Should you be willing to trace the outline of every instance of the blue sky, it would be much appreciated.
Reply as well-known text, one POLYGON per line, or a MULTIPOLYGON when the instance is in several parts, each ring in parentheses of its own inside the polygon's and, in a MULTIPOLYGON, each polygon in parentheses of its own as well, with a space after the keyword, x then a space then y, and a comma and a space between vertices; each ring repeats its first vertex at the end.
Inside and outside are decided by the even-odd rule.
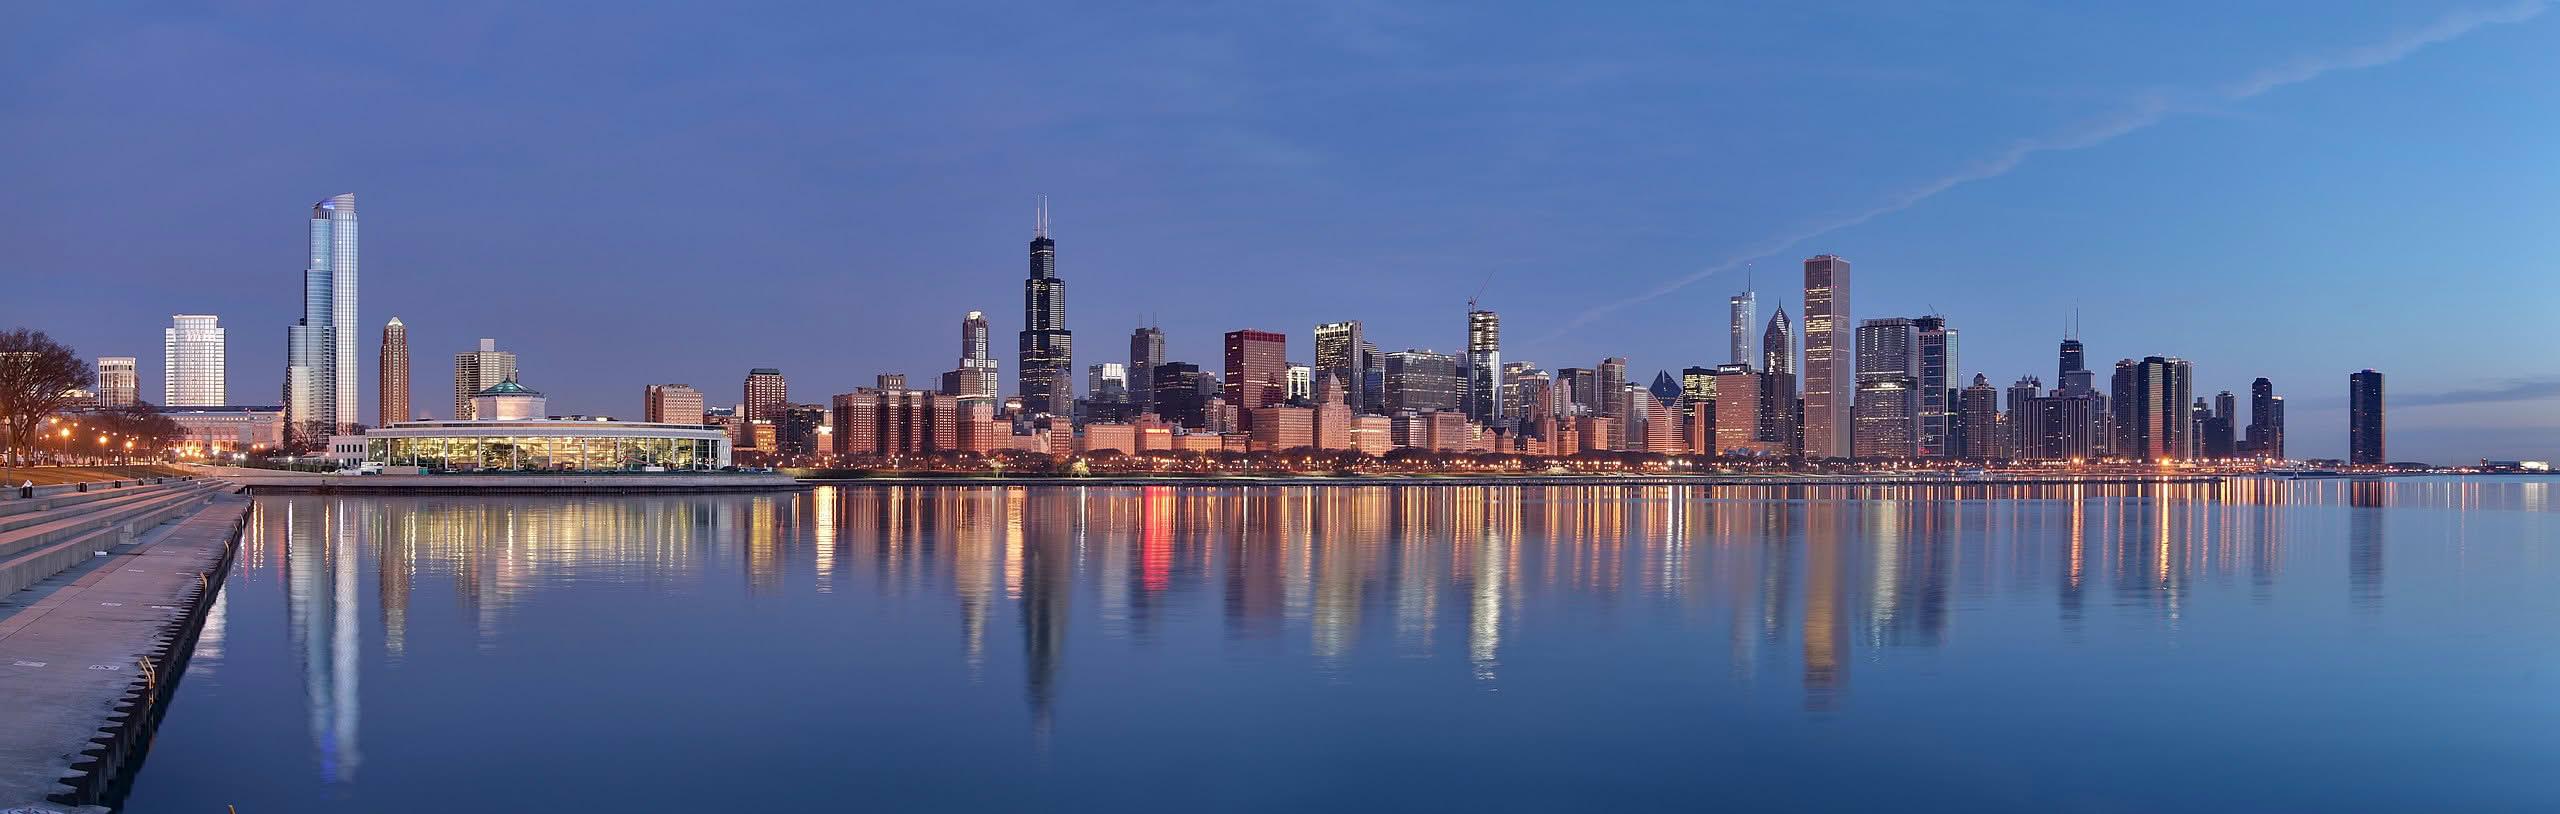
POLYGON ((1009 384, 1033 198, 1050 195, 1080 363, 1124 357, 1129 329, 1159 320, 1178 359, 1213 363, 1225 329, 1285 330, 1299 359, 1314 323, 1357 317, 1382 347, 1458 348, 1470 293, 1505 315, 1506 356, 1558 368, 1623 354, 1640 373, 1722 360, 1723 300, 1751 270, 1764 302, 1799 314, 1801 258, 1835 252, 1854 262, 1856 317, 1942 313, 1964 333, 1962 367, 2001 382, 2050 371, 2063 315, 2078 307, 2093 361, 2165 353, 2194 360, 2202 394, 2269 376, 2290 399, 2293 452, 2343 454, 2345 374, 2369 366, 2390 374, 2393 458, 2560 457, 2560 357, 2547 326, 2560 307, 2559 16, 2538 3, 2231 4, 1426 4, 890 5, 456 4, 417 8, 245 3, 225 7, 50 4, 13 8, 0 42, 0 322, 46 329, 86 353, 142 356, 146 398, 158 390, 158 332, 172 312, 218 312, 229 330, 232 400, 272 402, 298 301, 307 206, 335 192, 358 192, 364 219, 364 332, 397 314, 410 326, 421 406, 443 412, 451 354, 495 336, 561 411, 637 414, 643 384, 682 380, 730 403, 748 367, 782 367, 805 402, 899 371, 921 379, 952 367, 963 312, 989 312, 1009 384))

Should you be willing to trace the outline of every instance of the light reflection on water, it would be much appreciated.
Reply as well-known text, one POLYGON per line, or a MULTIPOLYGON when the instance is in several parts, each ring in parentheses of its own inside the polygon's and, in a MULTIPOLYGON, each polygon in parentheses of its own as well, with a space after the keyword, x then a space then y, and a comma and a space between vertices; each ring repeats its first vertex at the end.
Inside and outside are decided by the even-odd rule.
MULTIPOLYGON (((2457 676, 2546 666, 2554 607, 2542 548, 2554 541, 2546 479, 2280 481, 2243 479, 2208 485, 1912 488, 1499 487, 829 487, 788 495, 535 498, 262 496, 239 562, 132 803, 133 810, 440 810, 498 802, 650 810, 714 801, 800 805, 866 799, 888 808, 1297 808, 1289 795, 1248 793, 1318 770, 1380 807, 1648 807, 1665 800, 2022 810, 2231 802, 2213 788, 2099 779, 2045 784, 1939 777, 1860 790, 1790 780, 1883 768, 1813 744, 1931 742, 1976 772, 2069 777, 2047 744, 2091 727, 2132 745, 2201 735, 2217 762, 2390 766, 2398 775, 2249 794, 2280 809, 2381 799, 2551 801, 2551 794, 2414 772, 2402 749, 2365 742, 2316 755, 2276 755, 2277 727, 2362 713, 2361 704, 2434 697, 2412 665, 2457 676), (593 759, 545 760, 541 785, 508 779, 520 766, 473 754, 535 722, 593 759), (746 783, 700 764, 729 764, 740 732, 819 764, 746 783), (1200 777, 1172 797, 1134 796, 1138 759, 1187 766, 1200 777), (1768 764, 1709 783, 1689 765, 1725 745, 1715 732, 1759 746, 1730 765, 1768 764), (1347 768, 1325 758, 1338 735, 1409 771, 1347 768), (2514 637, 2498 655, 2477 639, 2421 640, 2451 626, 2514 637), (2292 669, 2372 668, 2320 675, 2332 686, 2296 697, 2292 669), (1455 747, 1406 729, 1477 731, 1483 743, 1455 747), (1538 774, 1582 782, 1517 786, 1538 774)), ((2554 741, 2505 729, 2555 717, 2538 699, 2499 713, 2452 708, 2421 731, 2374 729, 2365 738, 2429 736, 2492 751, 2554 741)), ((2123 755, 2104 777, 2189 766, 2196 756, 2123 755)))

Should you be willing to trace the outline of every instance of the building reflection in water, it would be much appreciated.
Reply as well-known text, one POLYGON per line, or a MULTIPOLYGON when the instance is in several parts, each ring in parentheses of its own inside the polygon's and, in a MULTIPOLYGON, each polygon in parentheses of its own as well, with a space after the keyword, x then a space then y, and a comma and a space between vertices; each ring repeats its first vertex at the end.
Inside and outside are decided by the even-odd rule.
MULTIPOLYGON (((1722 636, 1732 679, 1791 683, 1808 711, 1845 705, 1855 662, 1941 646, 1964 633, 1966 607, 1986 601, 2056 603, 2058 630, 2073 638, 2092 612, 2145 614, 2164 632, 2190 623, 2191 591, 2240 584, 2259 602, 2284 578, 2288 527, 2300 510, 2344 512, 2349 600, 2360 609, 2381 607, 2386 506, 2551 510, 2543 483, 2484 490, 2477 485, 2235 479, 2218 483, 2142 486, 1751 487, 1659 486, 1024 487, 934 486, 825 487, 788 495, 413 499, 264 496, 239 567, 275 571, 288 595, 287 626, 299 659, 316 762, 325 780, 350 781, 360 766, 360 668, 372 646, 393 666, 423 640, 413 609, 425 597, 449 598, 464 611, 470 648, 503 648, 509 621, 529 596, 598 582, 692 595, 726 583, 749 597, 853 596, 940 608, 954 617, 959 671, 971 680, 1011 680, 1006 657, 989 655, 990 628, 1019 627, 1023 695, 1033 731, 1046 737, 1071 693, 1070 635, 1143 648, 1186 645, 1205 633, 1231 652, 1333 674, 1359 670, 1365 657, 1444 660, 1486 685, 1500 681, 1505 660, 1529 659, 1560 646, 1520 627, 1585 613, 1600 626, 1616 615, 1663 614, 1722 636)), ((223 601, 200 649, 218 665, 227 626, 223 601)), ((1108 658, 1110 647, 1082 646, 1084 658, 1108 658)))
POLYGON ((2360 610, 2379 610, 2383 599, 2384 537, 2384 514, 2393 484, 2384 479, 2355 479, 2349 483, 2348 539, 2349 557, 2348 563, 2349 595, 2352 606, 2360 610))

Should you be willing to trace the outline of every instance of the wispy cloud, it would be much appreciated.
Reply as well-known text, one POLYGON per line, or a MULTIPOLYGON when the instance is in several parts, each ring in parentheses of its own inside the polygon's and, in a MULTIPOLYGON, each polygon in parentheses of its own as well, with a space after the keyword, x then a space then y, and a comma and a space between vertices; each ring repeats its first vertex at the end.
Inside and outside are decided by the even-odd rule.
POLYGON ((2399 407, 2493 403, 2535 400, 2560 396, 2560 375, 2527 379, 2512 379, 2490 386, 2420 394, 2387 396, 2389 405, 2399 407))
POLYGON ((2332 54, 2307 57, 2260 70, 2234 81, 2197 91, 2147 93, 2128 101, 2120 112, 2052 134, 2023 140, 1988 158, 1887 196, 1864 210, 1777 235, 1748 246, 1703 269, 1664 282, 1627 298, 1586 309, 1545 338, 1552 339, 1619 309, 1653 300, 1815 238, 1913 207, 1950 189, 2007 174, 2038 154, 2089 149, 2152 126, 2178 114, 2199 112, 2215 105, 2238 102, 2340 71, 2378 67, 2393 63, 2427 47, 2451 41, 2482 28, 2526 21, 2546 12, 2553 0, 2523 0, 2503 6, 2455 12, 2424 26, 2397 32, 2383 40, 2332 54))
MULTIPOLYGON (((2433 392, 2417 393, 2387 390, 2387 406, 2393 409, 2421 407, 2505 403, 2560 398, 2560 374, 2504 379, 2476 386, 2433 392)), ((2294 408, 2320 410, 2343 409, 2348 405, 2342 391, 2329 393, 2288 396, 2288 404, 2294 408)))

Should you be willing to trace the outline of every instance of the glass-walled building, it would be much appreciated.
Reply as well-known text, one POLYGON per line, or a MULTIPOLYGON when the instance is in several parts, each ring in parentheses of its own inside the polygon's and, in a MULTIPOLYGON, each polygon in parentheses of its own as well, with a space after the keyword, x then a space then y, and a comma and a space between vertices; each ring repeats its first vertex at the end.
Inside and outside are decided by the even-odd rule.
POLYGON ((545 418, 547 400, 511 377, 474 395, 473 420, 407 422, 371 430, 362 435, 364 460, 390 466, 414 466, 447 471, 540 471, 713 470, 731 464, 731 440, 723 430, 698 424, 627 422, 598 418, 545 418))
POLYGON ((673 470, 708 470, 730 465, 729 439, 720 430, 686 425, 590 420, 542 420, 521 422, 412 422, 367 432, 365 459, 391 466, 419 466, 435 470, 582 471, 642 470, 653 466, 673 470))

